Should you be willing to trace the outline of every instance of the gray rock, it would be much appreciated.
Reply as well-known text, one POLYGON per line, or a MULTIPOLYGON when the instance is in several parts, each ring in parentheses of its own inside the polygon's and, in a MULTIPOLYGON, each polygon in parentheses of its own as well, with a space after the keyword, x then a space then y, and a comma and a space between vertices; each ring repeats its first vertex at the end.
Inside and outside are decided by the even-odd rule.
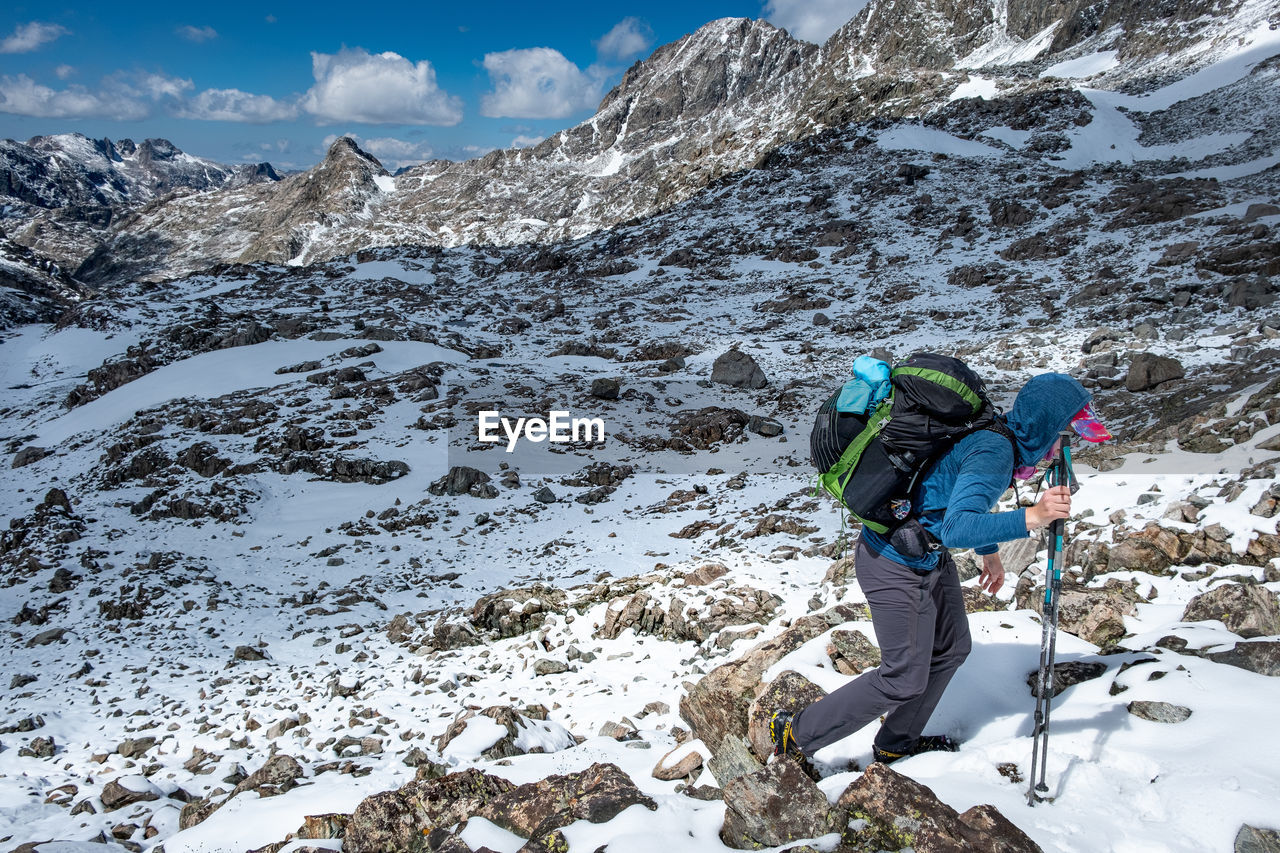
POLYGON ((49 451, 41 447, 30 445, 20 450, 14 455, 11 466, 13 469, 24 467, 40 460, 50 455, 49 451))
POLYGON ((468 466, 452 466, 446 475, 429 485, 427 489, 429 493, 439 496, 446 495, 456 496, 469 494, 479 497, 496 497, 496 489, 490 485, 491 478, 487 473, 468 466), (488 485, 494 491, 492 495, 482 494, 482 487, 488 485))
POLYGON ((233 655, 233 660, 244 661, 249 661, 253 662, 266 660, 266 654, 261 650, 255 647, 247 645, 242 645, 235 648, 233 655))
POLYGON ((723 788, 731 781, 743 775, 756 772, 764 765, 752 753, 750 745, 746 739, 735 735, 729 735, 724 738, 707 763, 708 768, 719 785, 723 788))
POLYGON ((713 364, 711 381, 733 387, 756 389, 764 387, 768 384, 768 380, 762 370, 751 355, 736 349, 732 349, 718 357, 713 364))
POLYGON ((986 853, 1040 853, 1042 849, 991 805, 978 805, 961 814, 939 799, 930 788, 896 772, 879 762, 871 764, 840 796, 837 805, 862 822, 858 828, 851 827, 842 840, 852 850, 897 850, 909 846, 919 853, 943 853, 947 851, 982 851, 986 853))
POLYGON ((553 491, 548 486, 543 486, 536 491, 532 496, 534 500, 544 504, 550 504, 556 502, 557 499, 553 491))
POLYGON ((590 391, 591 396, 599 399, 612 400, 617 400, 620 394, 621 382, 618 378, 611 378, 601 377, 593 380, 591 384, 590 391))
POLYGON ((1240 668, 1263 675, 1273 677, 1280 677, 1280 641, 1264 640, 1237 643, 1232 649, 1207 653, 1202 656, 1210 660, 1240 668))
POLYGON ((569 671, 570 667, 565 661, 543 658, 534 663, 534 671, 536 675, 542 676, 565 673, 569 671))
MULTIPOLYGON (((1107 665, 1101 662, 1068 661, 1054 663, 1052 675, 1051 697, 1056 697, 1070 687, 1083 682, 1101 677, 1107 671, 1107 665)), ((1038 682, 1039 670, 1028 673, 1027 682, 1033 697, 1038 696, 1040 691, 1038 682)))
POLYGON ((1149 721, 1172 724, 1186 721, 1192 714, 1191 709, 1165 702, 1155 701, 1133 701, 1128 704, 1127 709, 1130 714, 1149 721))
POLYGON ((779 760, 762 769, 738 777, 724 785, 725 818, 720 833, 720 839, 728 846, 738 849, 752 849, 784 845, 796 839, 811 838, 843 830, 847 819, 845 809, 829 805, 825 795, 793 760, 779 760))
POLYGON ((115 811, 138 802, 154 801, 161 798, 152 790, 135 791, 123 785, 119 780, 112 780, 105 785, 101 795, 104 810, 108 812, 115 811))
POLYGON ((663 781, 673 781, 681 779, 693 780, 703 767, 703 756, 698 750, 691 750, 678 761, 671 761, 673 754, 682 749, 682 745, 670 751, 660 759, 651 772, 653 778, 663 781))
POLYGON ((881 662, 880 649, 872 643, 862 632, 855 630, 835 630, 831 636, 831 641, 827 649, 828 656, 837 670, 846 675, 856 675, 879 666, 881 662))
POLYGON ((1280 597, 1262 585, 1232 583, 1224 583, 1206 592, 1196 596, 1189 602, 1182 617, 1182 621, 1189 622, 1211 620, 1220 620, 1231 631, 1247 638, 1280 634, 1280 597))
POLYGON ((1146 353, 1138 353, 1131 362, 1125 380, 1125 387, 1132 392, 1140 392, 1153 389, 1165 382, 1185 378, 1185 370, 1179 361, 1173 358, 1146 353))
POLYGON ((1234 840, 1233 853, 1280 853, 1280 831, 1272 829, 1261 829, 1246 824, 1241 826, 1234 840))
POLYGON ((776 420, 756 415, 751 415, 746 426, 747 431, 766 437, 775 437, 782 434, 784 430, 783 425, 776 420))
POLYGON ((21 747, 18 751, 18 755, 37 758, 50 758, 54 756, 56 751, 56 746, 53 737, 38 737, 33 739, 25 746, 21 747))
POLYGON ((127 739, 119 744, 116 751, 121 757, 126 758, 140 757, 156 745, 157 739, 154 737, 145 737, 134 739, 127 739))
POLYGON ((38 646, 44 646, 61 640, 66 632, 66 628, 54 628, 39 633, 30 639, 26 644, 29 649, 38 646))

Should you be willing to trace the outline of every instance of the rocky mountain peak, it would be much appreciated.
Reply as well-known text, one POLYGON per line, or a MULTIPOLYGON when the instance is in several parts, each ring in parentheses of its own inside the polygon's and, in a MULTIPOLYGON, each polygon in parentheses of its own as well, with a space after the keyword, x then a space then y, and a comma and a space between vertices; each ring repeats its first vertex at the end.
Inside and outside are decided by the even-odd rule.
POLYGON ((711 22, 684 38, 659 48, 648 58, 632 65, 620 83, 602 101, 598 113, 604 113, 617 103, 627 103, 631 106, 630 123, 643 127, 664 119, 700 117, 728 102, 742 100, 796 68, 817 52, 814 46, 793 38, 786 32, 764 21, 741 18, 723 18, 711 22))
POLYGON ((360 148, 356 141, 347 136, 340 136, 331 145, 318 169, 344 169, 353 168, 367 170, 373 170, 374 174, 387 174, 381 163, 372 155, 360 148))
POLYGON ((309 243, 309 238, 317 229, 339 225, 352 218, 368 219, 371 206, 381 202, 386 192, 394 187, 394 180, 376 158, 364 151, 351 138, 343 136, 334 141, 320 164, 307 172, 285 179, 266 205, 255 228, 258 237, 250 243, 241 258, 281 263, 302 261, 309 243))

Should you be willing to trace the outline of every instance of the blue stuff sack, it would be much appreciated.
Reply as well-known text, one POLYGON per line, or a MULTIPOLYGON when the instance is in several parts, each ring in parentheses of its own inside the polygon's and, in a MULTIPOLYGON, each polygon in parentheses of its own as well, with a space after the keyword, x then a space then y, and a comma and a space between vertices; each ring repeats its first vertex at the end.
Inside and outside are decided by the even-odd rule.
POLYGON ((864 355, 856 359, 853 366, 855 376, 843 385, 836 404, 837 411, 844 413, 863 414, 876 406, 890 394, 891 390, 889 365, 883 361, 864 355))

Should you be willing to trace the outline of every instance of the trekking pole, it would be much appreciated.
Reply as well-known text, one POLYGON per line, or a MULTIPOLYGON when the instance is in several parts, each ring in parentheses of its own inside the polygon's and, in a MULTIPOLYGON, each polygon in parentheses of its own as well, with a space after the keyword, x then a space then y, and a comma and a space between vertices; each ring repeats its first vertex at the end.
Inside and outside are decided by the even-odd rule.
MULTIPOLYGON (((1065 530, 1065 519, 1058 519, 1050 524, 1051 543, 1045 581, 1045 597, 1042 612, 1042 637, 1033 732, 1033 751, 1028 793, 1028 804, 1034 806, 1048 790, 1045 780, 1054 675, 1053 671, 1056 652, 1056 639, 1059 617, 1059 605, 1062 582, 1063 543, 1065 530)), ((1074 493, 1078 488, 1072 468, 1070 446, 1071 430, 1060 432, 1060 445, 1048 473, 1049 486, 1066 485, 1074 493)))

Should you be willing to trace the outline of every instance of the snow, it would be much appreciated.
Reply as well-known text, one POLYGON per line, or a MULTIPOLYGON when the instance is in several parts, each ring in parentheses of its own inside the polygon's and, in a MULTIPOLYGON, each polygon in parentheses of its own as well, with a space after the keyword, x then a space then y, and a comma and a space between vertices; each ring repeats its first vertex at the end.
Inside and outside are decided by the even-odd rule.
POLYGON ((1025 40, 1009 35, 1004 27, 1007 23, 1007 0, 997 0, 998 19, 997 24, 1001 28, 990 41, 976 49, 956 62, 956 68, 983 68, 1008 65, 1031 61, 1048 49, 1061 22, 1055 21, 1037 33, 1025 40), (1003 20, 999 20, 1000 12, 1003 12, 1003 20))
POLYGON ((1040 73, 1040 78, 1053 77, 1072 79, 1085 78, 1106 72, 1119 65, 1118 50, 1109 50, 1086 55, 1053 64, 1040 73))
MULTIPOLYGON (((582 490, 559 483, 587 459, 569 453, 520 456, 520 487, 499 486, 499 499, 427 495, 435 478, 461 457, 443 435, 409 426, 449 405, 403 398, 373 415, 343 449, 410 464, 410 474, 384 486, 319 480, 269 471, 210 480, 243 487, 257 497, 238 524, 163 518, 152 522, 129 511, 153 486, 98 489, 104 454, 134 410, 239 389, 279 403, 286 422, 340 426, 346 402, 311 387, 303 374, 274 375, 275 367, 315 358, 333 367, 337 353, 361 340, 273 342, 203 355, 155 371, 85 407, 66 413, 59 405, 84 372, 143 338, 154 336, 193 297, 215 298, 227 312, 265 307, 270 295, 255 280, 196 277, 179 283, 170 303, 123 295, 115 335, 47 326, 10 331, 0 345, 1 402, 10 441, 64 442, 55 456, 18 471, 0 465, 6 517, 22 517, 55 484, 92 520, 83 537, 0 591, 6 617, 55 598, 47 593, 53 562, 86 576, 48 624, 71 626, 64 644, 28 650, 25 641, 46 626, 11 624, 3 670, 39 675, 24 697, 8 692, 7 721, 39 713, 41 732, 7 735, 0 755, 0 838, 86 837, 147 816, 167 851, 246 850, 284 839, 309 813, 351 812, 366 796, 402 786, 415 775, 402 761, 410 748, 520 784, 615 762, 659 807, 635 806, 603 825, 583 821, 564 828, 573 850, 718 853, 725 806, 685 798, 651 768, 670 751, 709 754, 700 740, 676 746, 677 710, 640 714, 656 701, 676 710, 688 684, 807 614, 830 560, 797 550, 831 542, 841 521, 829 503, 809 508, 805 456, 809 399, 848 366, 795 353, 813 313, 764 314, 757 305, 800 286, 831 297, 830 317, 864 306, 869 295, 907 284, 915 295, 886 314, 914 315, 921 322, 908 332, 872 329, 859 345, 962 349, 1005 393, 1030 371, 1079 370, 1089 314, 1066 306, 1047 336, 1015 298, 996 298, 985 287, 961 292, 945 282, 957 263, 987 263, 1013 237, 984 225, 976 245, 939 245, 954 210, 1011 191, 1006 173, 1025 172, 1027 191, 1060 173, 1024 148, 1030 131, 990 128, 983 143, 915 125, 882 132, 879 149, 831 150, 818 180, 801 169, 758 170, 728 185, 733 202, 711 197, 658 219, 664 239, 644 245, 630 274, 601 277, 589 292, 563 291, 568 313, 522 335, 491 329, 513 302, 539 300, 558 284, 504 269, 499 249, 432 256, 391 251, 280 277, 280 292, 301 283, 333 300, 333 328, 341 332, 369 309, 361 294, 382 287, 388 313, 439 312, 418 328, 502 347, 502 356, 475 360, 434 345, 379 341, 374 378, 439 358, 450 363, 440 398, 461 384, 471 398, 513 402, 598 376, 629 375, 628 390, 655 394, 655 409, 691 408, 712 403, 778 416, 785 441, 752 436, 684 457, 674 451, 631 454, 638 470, 600 507, 573 501, 582 490), (498 588, 542 583, 563 587, 656 572, 661 579, 645 590, 665 604, 678 593, 693 608, 745 584, 777 594, 783 603, 758 637, 723 648, 629 631, 610 641, 597 636, 608 601, 549 615, 536 631, 442 654, 391 643, 384 630, 395 613, 425 618, 425 630, 451 608, 468 613, 477 597, 498 588), (150 782, 169 795, 180 786, 196 797, 224 785, 232 770, 255 771, 274 750, 298 756, 309 774, 283 796, 238 795, 200 826, 177 832, 178 802, 145 803, 134 811, 69 817, 67 807, 44 802, 55 784, 77 783, 76 803, 155 766, 150 782), (849 217, 886 260, 873 274, 865 253, 837 260, 835 247, 821 247, 816 268, 727 252, 716 278, 671 269, 652 276, 663 254, 727 233, 773 245, 810 224, 801 213, 815 186, 832 187, 830 216, 849 217), (631 301, 621 341, 677 338, 699 350, 677 377, 639 378, 619 359, 547 355, 561 340, 590 335, 578 322, 631 301), (952 155, 932 161, 928 186, 949 221, 907 219, 915 192, 890 194, 888 202, 860 195, 864 172, 888 173, 915 153, 952 155), (440 756, 432 746, 464 709, 543 704, 548 721, 526 720, 515 741, 544 752, 496 762, 478 758, 506 730, 482 714, 440 756), (773 392, 697 387, 730 343, 749 348, 778 386, 773 392), (102 630, 93 586, 162 589, 153 612, 102 630), (765 510, 795 515, 820 529, 808 536, 743 537, 765 510), (331 737, 382 739, 382 754, 340 758, 367 776, 320 768, 335 761, 331 737), (441 516, 433 526, 398 533, 378 527, 377 516, 417 505, 441 516), (162 742, 140 761, 110 753, 115 743, 151 721, 162 742), (674 577, 709 560, 725 562, 729 576, 702 590, 684 589, 674 577), (696 519, 731 525, 726 544, 669 535, 696 519), (597 656, 573 661, 570 673, 533 676, 539 657, 566 659, 570 645, 597 656), (53 761, 16 755, 34 733, 57 738, 53 761), (637 740, 621 743, 594 733, 625 716, 639 729, 637 740), (394 280, 421 287, 439 305, 405 308, 394 280), (230 664, 236 645, 263 643, 269 658, 256 664, 230 664), (211 774, 182 767, 196 747, 221 755, 211 774), (184 554, 182 565, 151 577, 149 555, 184 554), (307 713, 301 730, 265 737, 271 723, 307 713), (770 206, 754 207, 744 181, 767 181, 770 206), (671 508, 672 494, 701 486, 706 494, 671 508), (544 507, 530 493, 541 484, 561 499, 544 507), (281 602, 316 595, 319 613, 281 602), (89 678, 66 678, 88 659, 89 678), (729 488, 732 476, 747 473, 743 489, 729 488), (936 323, 934 309, 963 313, 936 323), (779 405, 781 388, 801 405, 779 405)), ((1128 572, 1146 598, 1125 621, 1126 647, 1113 655, 1067 634, 1059 634, 1058 660, 1101 661, 1103 677, 1055 698, 1048 777, 1056 802, 1025 806, 1025 786, 1003 778, 998 763, 1029 764, 1032 702, 1025 676, 1037 666, 1041 626, 1030 610, 972 615, 974 646, 929 727, 964 738, 960 753, 917 756, 894 768, 929 785, 958 810, 990 802, 1048 852, 1228 850, 1240 822, 1275 827, 1276 751, 1257 733, 1270 731, 1280 682, 1187 655, 1149 649, 1169 634, 1195 649, 1223 648, 1239 640, 1220 621, 1182 623, 1187 600, 1233 578, 1278 590, 1263 566, 1175 567, 1167 576, 1128 572), (1133 698, 1176 702, 1192 709, 1191 719, 1175 726, 1135 718, 1125 709, 1133 698)), ((1218 497, 1240 470, 1273 455, 1257 447, 1280 433, 1280 424, 1218 454, 1188 454, 1175 445, 1130 453, 1105 473, 1082 468, 1076 507, 1103 543, 1153 521, 1184 531, 1219 522, 1238 549, 1277 525, 1248 511, 1270 482, 1246 480, 1235 500, 1218 497), (1196 525, 1163 519, 1174 502, 1195 494, 1213 501, 1196 525)), ((1221 187, 1221 208, 1155 227, 1103 233, 1101 225, 1078 232, 1083 251, 1056 262, 1013 265, 1067 298, 1097 253, 1125 274, 1148 278, 1165 245, 1195 239, 1208 247, 1221 219, 1273 198, 1263 179, 1221 187)), ((1228 364, 1267 314, 1236 314, 1200 299, 1182 316, 1144 301, 1123 322, 1156 317, 1162 337, 1141 346, 1180 357, 1190 374, 1228 364)), ((1140 147, 1123 96, 1092 91, 1098 127, 1071 135, 1080 162, 1203 157, 1232 149, 1243 136, 1226 130, 1169 145, 1140 147)), ((793 669, 834 691, 849 682, 825 656, 828 631, 781 660, 767 676, 793 669)), ((834 800, 858 775, 840 765, 851 757, 865 766, 874 725, 821 754, 828 775, 820 786, 834 800)), ((195 441, 211 441, 237 462, 254 461, 253 437, 196 433, 170 418, 161 446, 171 455, 195 441)), ((1078 201, 1046 213, 1048 229, 1086 211, 1117 180, 1102 170, 1090 175, 1078 201)), ((481 818, 462 831, 470 846, 517 850, 524 843, 481 818)), ((1228 399, 1227 418, 1260 414, 1244 410, 1267 376, 1228 399)), ((620 403, 599 403, 638 434, 653 429, 620 403)), ((1207 170, 1250 179, 1273 159, 1207 170)), ((609 235, 570 250, 576 263, 603 253, 609 235)), ((1204 294, 1224 280, 1210 271, 1190 271, 1204 294)), ((308 300, 271 306, 282 313, 313 313, 308 300)), ((964 83, 982 98, 994 74, 964 83)), ((88 841, 43 846, 87 853, 88 841)), ((336 843, 294 841, 285 850, 336 843)), ((873 625, 846 624, 874 639, 873 625)), ((855 582, 842 600, 860 604, 855 582)))
POLYGON ((473 850, 485 847, 498 853, 516 853, 526 844, 527 840, 480 817, 474 817, 469 819, 459 837, 473 850))
POLYGON ((375 184, 384 194, 390 194, 396 192, 396 181, 394 177, 389 175, 376 175, 372 177, 375 184))
POLYGON ((1115 106, 1145 112, 1166 109, 1176 103, 1205 94, 1244 78, 1261 62, 1280 52, 1280 29, 1272 29, 1268 23, 1262 22, 1240 38, 1240 42, 1210 65, 1157 90, 1141 95, 1126 95, 1111 92, 1110 103, 1115 106))
MULTIPOLYGON (((351 339, 323 342, 300 339, 289 341, 274 341, 205 353, 160 368, 44 424, 35 443, 57 444, 85 430, 102 430, 132 417, 136 411, 179 398, 207 399, 251 388, 304 383, 306 374, 274 374, 277 368, 303 361, 325 359, 355 344, 351 339)), ((457 362, 465 358, 460 353, 434 344, 390 341, 381 343, 383 350, 376 359, 383 370, 397 372, 435 361, 457 362)))
POLYGON ((1007 144, 1016 149, 1022 149, 1035 131, 1026 130, 1019 130, 1003 126, 996 126, 983 131, 981 135, 987 136, 1007 144))
POLYGON ((907 125, 897 125, 879 134, 878 145, 887 150, 908 150, 944 154, 962 157, 1004 157, 1003 152, 979 142, 968 140, 933 128, 907 125))
POLYGON ((1093 106, 1094 116, 1088 125, 1072 128, 1065 133, 1072 146, 1056 158, 1062 168, 1077 169, 1100 163, 1150 161, 1184 157, 1195 160, 1228 150, 1251 137, 1249 133, 1214 133, 1181 142, 1143 147, 1138 141, 1140 130, 1133 120, 1118 108, 1120 103, 1131 97, 1108 91, 1083 89, 1083 93, 1093 106))
POLYGON ((476 715, 467 720, 464 730, 446 745, 446 754, 457 759, 477 759, 481 753, 490 748, 508 734, 506 728, 490 717, 482 715, 476 715))
POLYGON ((282 839, 302 825, 306 816, 351 810, 352 802, 379 790, 377 776, 357 780, 348 775, 330 773, 318 777, 277 796, 261 798, 254 792, 245 792, 233 798, 202 823, 170 836, 164 843, 166 853, 224 853, 229 850, 250 850, 282 839))
POLYGON ((952 101, 964 98, 974 98, 991 99, 996 97, 998 91, 997 82, 991 78, 987 78, 977 75, 969 75, 968 79, 962 83, 948 96, 948 100, 952 101))
POLYGON ((1176 173, 1169 176, 1193 179, 1211 179, 1221 181, 1233 180, 1254 175, 1280 164, 1280 154, 1276 154, 1241 163, 1231 165, 1210 167, 1176 173))
POLYGON ((567 729, 553 721, 543 721, 521 718, 523 724, 515 741, 515 746, 523 751, 528 752, 536 748, 544 752, 553 752, 573 746, 577 743, 567 729))

